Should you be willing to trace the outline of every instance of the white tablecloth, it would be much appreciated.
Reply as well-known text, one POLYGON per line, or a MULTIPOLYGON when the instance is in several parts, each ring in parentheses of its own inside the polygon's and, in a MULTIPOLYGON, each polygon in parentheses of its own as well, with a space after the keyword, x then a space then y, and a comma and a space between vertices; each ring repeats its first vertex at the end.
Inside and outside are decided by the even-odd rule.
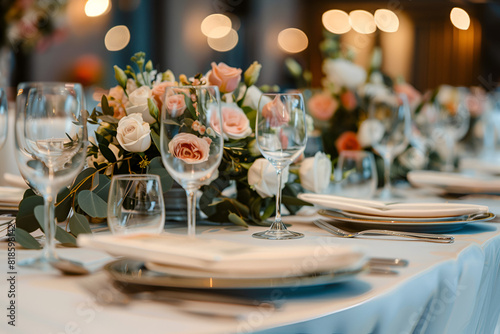
MULTIPOLYGON (((355 244, 365 249, 371 257, 399 257, 409 260, 409 267, 398 269, 398 276, 361 274, 349 282, 310 289, 298 289, 281 293, 274 291, 274 299, 283 302, 283 306, 277 311, 257 310, 240 319, 209 317, 184 313, 171 306, 155 302, 136 301, 124 307, 99 305, 82 288, 79 281, 86 278, 62 276, 55 271, 43 273, 25 268, 17 268, 16 303, 16 327, 7 325, 7 258, 5 247, 0 252, 5 275, 1 280, 0 290, 4 315, 0 318, 0 333, 28 333, 47 334, 54 333, 172 333, 351 333, 494 333, 500 317, 500 218, 491 222, 469 224, 462 230, 455 232, 456 241, 452 244, 443 244, 385 239, 339 239, 306 222, 293 224, 292 229, 306 233, 305 238, 291 241, 270 241, 253 239, 255 243, 273 244, 279 247, 280 243, 314 243, 327 238, 338 244, 355 244)), ((250 234, 263 228, 251 227, 247 230, 237 227, 199 226, 198 233, 215 238, 237 241, 252 239, 250 234)), ((88 262, 108 256, 95 250, 69 248, 58 248, 59 255, 88 262)), ((493 212, 500 213, 500 202, 483 200, 478 202, 489 206, 493 212)), ((17 260, 32 256, 34 252, 17 248, 17 260)), ((179 229, 174 228, 169 231, 181 233, 179 229)))

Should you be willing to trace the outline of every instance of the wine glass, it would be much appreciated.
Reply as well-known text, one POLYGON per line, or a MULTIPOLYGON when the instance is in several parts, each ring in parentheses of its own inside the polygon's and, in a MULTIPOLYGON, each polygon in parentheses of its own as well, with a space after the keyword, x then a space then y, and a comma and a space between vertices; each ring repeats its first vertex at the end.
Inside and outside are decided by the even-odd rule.
POLYGON ((0 88, 0 149, 4 146, 7 138, 8 128, 8 111, 7 96, 6 91, 2 88, 0 88))
POLYGON ((45 242, 41 257, 28 260, 19 264, 44 269, 49 268, 49 264, 58 260, 54 248, 56 229, 54 210, 55 199, 59 191, 70 184, 84 166, 87 142, 86 111, 82 108, 84 104, 81 85, 72 83, 61 83, 39 82, 37 83, 21 83, 18 87, 18 93, 16 101, 17 109, 15 120, 15 156, 19 170, 29 185, 33 187, 44 199, 44 215, 43 228, 45 235, 45 242))
POLYGON ((342 196, 357 198, 372 198, 376 191, 378 180, 375 159, 371 152, 363 151, 356 151, 347 150, 340 152, 337 165, 334 171, 335 181, 334 185, 336 193, 342 196))
POLYGON ((165 222, 165 213, 163 195, 159 176, 150 174, 134 174, 130 175, 121 175, 113 176, 110 187, 108 206, 108 224, 112 233, 119 234, 125 234, 138 232, 151 233, 159 233, 163 230, 165 222))
POLYGON ((430 112, 434 113, 432 123, 430 124, 431 132, 431 136, 434 140, 439 153, 444 157, 445 162, 442 168, 443 171, 447 172, 451 172, 455 169, 456 143, 466 135, 470 125, 470 114, 467 108, 463 97, 460 97, 456 104, 451 104, 446 106, 436 101, 430 105, 430 112), (444 143, 444 145, 439 144, 444 143))
POLYGON ((220 94, 217 86, 178 86, 176 87, 167 87, 165 94, 165 100, 162 108, 160 141, 162 161, 172 178, 184 188, 187 194, 188 214, 188 236, 195 236, 196 212, 196 192, 200 186, 209 182, 217 175, 217 169, 221 161, 223 153, 223 140, 220 94))
POLYGON ((391 168, 394 158, 403 152, 408 145, 411 134, 411 116, 409 104, 406 95, 401 94, 397 95, 390 95, 383 98, 374 97, 370 102, 368 111, 369 113, 368 117, 373 149, 383 158, 384 164, 384 186, 378 197, 381 199, 386 200, 397 196, 392 191, 390 174, 391 168))
POLYGON ((283 223, 281 217, 282 171, 290 164, 300 156, 304 150, 307 142, 306 120, 303 96, 299 93, 290 93, 288 94, 263 94, 259 100, 255 131, 257 142, 259 149, 265 158, 273 165, 276 170, 278 180, 277 184, 276 201, 276 213, 275 220, 267 231, 254 233, 253 237, 264 239, 279 240, 302 238, 301 237, 305 236, 301 233, 289 231, 283 223))

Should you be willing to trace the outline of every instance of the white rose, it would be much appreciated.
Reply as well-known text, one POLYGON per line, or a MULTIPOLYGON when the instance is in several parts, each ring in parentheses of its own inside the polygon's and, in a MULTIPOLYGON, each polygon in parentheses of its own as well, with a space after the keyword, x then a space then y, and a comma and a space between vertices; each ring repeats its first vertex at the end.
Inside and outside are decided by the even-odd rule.
MULTIPOLYGON (((257 110, 259 101, 263 93, 260 89, 253 85, 249 87, 248 87, 246 91, 245 99, 243 101, 243 105, 252 108, 253 110, 257 110)), ((270 102, 271 102, 271 98, 265 97, 263 98, 266 99, 265 103, 270 102)))
POLYGON ((149 111, 148 102, 148 98, 152 98, 152 91, 150 87, 146 86, 141 86, 129 94, 129 100, 126 106, 126 110, 128 115, 135 113, 141 114, 144 120, 150 124, 155 122, 155 119, 150 115, 149 111))
POLYGON ((304 189, 311 191, 315 193, 324 193, 328 187, 332 171, 332 162, 325 153, 321 152, 317 152, 314 157, 310 157, 303 160, 300 167, 299 171, 300 179, 301 184, 304 189))
MULTIPOLYGON (((92 155, 92 156, 87 157, 87 165, 91 167, 95 167, 94 162, 98 165, 105 163, 109 163, 109 161, 102 155, 100 151, 99 151, 97 155, 97 157, 92 155)), ((108 147, 113 153, 116 159, 119 160, 121 157, 120 150, 116 145, 110 144, 108 147)), ((113 166, 109 166, 111 167, 106 168, 105 173, 107 175, 111 175, 113 170, 113 166)), ((95 144, 95 140, 91 136, 89 140, 95 144)), ((120 166, 121 162, 120 163, 119 161, 118 166, 120 166)))
POLYGON ((345 59, 339 58, 337 59, 328 59, 324 61, 323 66, 323 71, 326 76, 328 81, 338 86, 347 88, 353 90, 365 82, 367 75, 365 70, 361 67, 345 59))
POLYGON ((358 140, 360 144, 363 148, 371 146, 374 143, 380 141, 383 136, 385 131, 384 126, 380 121, 373 119, 368 119, 363 121, 360 126, 357 134, 358 140))
POLYGON ((151 146, 150 128, 149 124, 143 121, 142 115, 138 113, 134 113, 124 117, 119 121, 118 125, 116 138, 123 149, 129 152, 144 152, 151 146))
MULTIPOLYGON (((264 158, 258 158, 251 166, 248 171, 248 182, 251 187, 262 197, 271 197, 277 194, 277 190, 278 185, 277 183, 278 179, 276 171, 274 167, 269 161, 264 158)), ((282 190, 289 177, 288 167, 282 170, 282 190)))

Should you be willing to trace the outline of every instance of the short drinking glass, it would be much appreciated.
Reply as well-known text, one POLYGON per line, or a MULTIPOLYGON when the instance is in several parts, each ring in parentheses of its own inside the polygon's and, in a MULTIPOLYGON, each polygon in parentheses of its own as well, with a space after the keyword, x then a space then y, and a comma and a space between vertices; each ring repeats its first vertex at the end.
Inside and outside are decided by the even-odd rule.
POLYGON ((363 151, 351 151, 347 150, 340 153, 337 165, 334 172, 335 182, 335 193, 339 195, 354 198, 369 198, 373 197, 376 191, 378 182, 377 172, 375 160, 373 155, 371 152, 363 151))
POLYGON ((135 175, 119 175, 112 178, 109 195, 108 208, 108 224, 113 234, 125 234, 138 232, 153 233, 159 233, 163 230, 165 221, 165 212, 161 184, 159 176, 146 174, 139 174, 135 175))

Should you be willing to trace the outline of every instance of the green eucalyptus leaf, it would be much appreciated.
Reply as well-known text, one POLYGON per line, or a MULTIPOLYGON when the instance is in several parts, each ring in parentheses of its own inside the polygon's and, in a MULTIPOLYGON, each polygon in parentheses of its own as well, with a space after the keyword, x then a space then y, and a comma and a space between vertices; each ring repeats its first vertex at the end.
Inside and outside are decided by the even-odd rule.
POLYGON ((77 244, 76 238, 74 236, 63 229, 61 227, 57 226, 56 228, 55 239, 59 241, 62 244, 66 246, 76 246, 77 244))
POLYGON ((39 196, 32 196, 26 198, 22 200, 19 206, 19 210, 16 219, 16 226, 30 233, 36 230, 40 227, 35 216, 34 209, 38 206, 43 206, 44 202, 43 198, 39 196))
POLYGON ((39 196, 30 188, 26 190, 23 195, 23 199, 33 196, 39 196))
POLYGON ((239 216, 234 213, 230 213, 228 216, 229 221, 236 225, 246 227, 248 227, 248 224, 239 216))
POLYGON ((71 232, 76 236, 80 234, 87 234, 92 233, 91 230, 90 225, 87 219, 84 215, 77 213, 75 213, 69 220, 69 227, 71 232))
POLYGON ((102 134, 95 132, 96 141, 97 141, 99 149, 102 146, 109 146, 110 142, 102 134))
POLYGON ((17 243, 18 243, 23 247, 29 249, 40 249, 42 248, 38 241, 29 233, 23 229, 18 227, 16 227, 15 232, 15 239, 17 243))
POLYGON ((67 217, 71 209, 73 200, 73 196, 70 196, 70 190, 67 188, 62 188, 64 189, 58 193, 56 204, 57 202, 57 206, 55 208, 55 215, 58 221, 61 222, 67 219, 67 217))
POLYGON ((78 195, 78 203, 81 209, 90 216, 96 218, 107 218, 107 203, 101 198, 96 194, 91 191, 87 190, 82 190, 78 195))
POLYGON ((108 200, 110 184, 111 184, 111 180, 107 176, 103 174, 99 174, 98 176, 99 182, 98 186, 92 191, 105 201, 107 202, 108 200))
POLYGON ((71 188, 72 191, 76 189, 77 189, 76 193, 77 193, 83 190, 88 190, 92 189, 97 186, 98 178, 95 177, 97 173, 96 169, 92 167, 91 167, 84 169, 76 178, 71 188), (95 179, 96 181, 93 180, 95 179))
POLYGON ((113 163, 117 160, 115 155, 108 146, 99 143, 99 148, 103 156, 111 163, 113 163))
POLYGON ((291 196, 285 195, 283 195, 282 198, 282 203, 285 205, 304 206, 312 206, 314 205, 310 203, 299 199, 299 198, 291 196))
POLYGON ((151 137, 153 141, 154 144, 159 152, 161 152, 161 142, 160 137, 156 132, 152 131, 151 132, 151 137))
POLYGON ((167 171, 163 168, 153 168, 148 170, 148 173, 151 174, 158 175, 160 178, 160 180, 163 193, 171 189, 173 185, 174 181, 173 179, 167 171))
POLYGON ((273 202, 268 205, 264 211, 264 212, 261 217, 261 220, 265 220, 271 216, 275 211, 276 210, 276 206, 275 202, 273 202))
POLYGON ((159 157, 152 158, 148 167, 148 171, 150 169, 160 168, 164 168, 164 166, 161 157, 157 156, 159 157))

